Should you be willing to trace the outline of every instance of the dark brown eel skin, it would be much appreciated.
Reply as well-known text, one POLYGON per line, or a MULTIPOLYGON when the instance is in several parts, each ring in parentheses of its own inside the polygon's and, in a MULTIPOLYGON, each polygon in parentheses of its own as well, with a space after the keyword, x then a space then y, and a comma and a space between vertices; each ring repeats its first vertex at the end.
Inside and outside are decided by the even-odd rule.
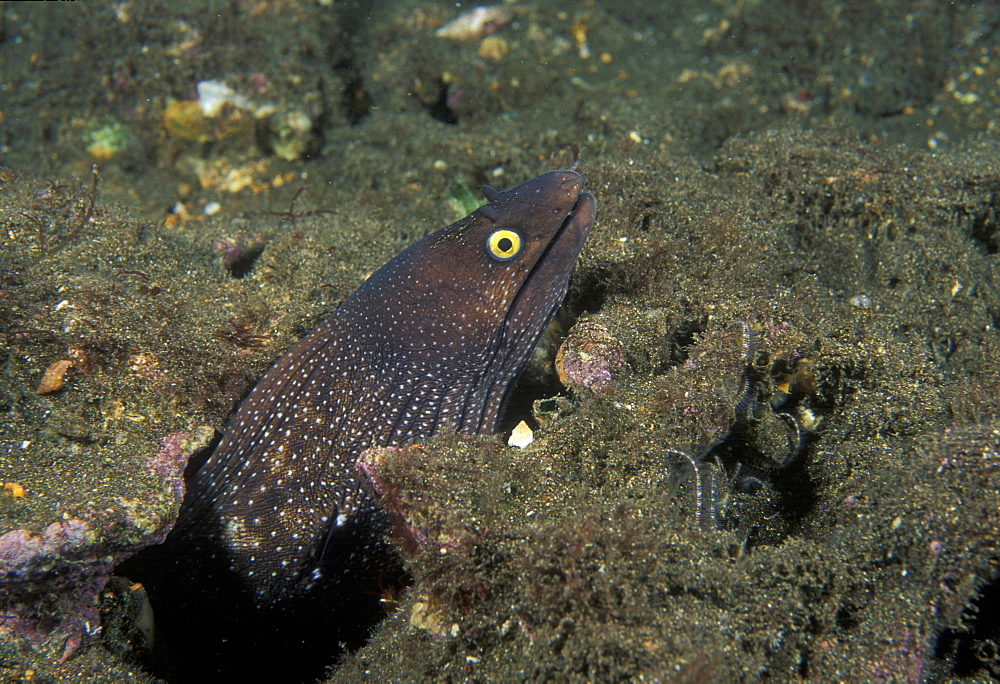
MULTIPOLYGON (((242 636, 222 636, 247 608, 268 624, 291 613, 300 624, 314 614, 352 616, 362 610, 351 599, 361 593, 376 597, 380 580, 399 563, 387 540, 390 522, 366 488, 355 462, 365 448, 406 444, 448 429, 467 435, 494 433, 512 386, 565 297, 571 270, 591 230, 597 205, 574 167, 544 173, 505 192, 482 188, 489 202, 463 219, 416 242, 379 269, 310 334, 290 349, 262 378, 237 411, 216 450, 193 477, 176 526, 156 559, 158 573, 151 579, 154 610, 167 612, 178 630, 188 630, 193 621, 215 625, 207 631, 228 644, 247 638, 264 649, 269 625, 245 628, 242 636)), ((317 617, 315 629, 326 628, 317 617)))

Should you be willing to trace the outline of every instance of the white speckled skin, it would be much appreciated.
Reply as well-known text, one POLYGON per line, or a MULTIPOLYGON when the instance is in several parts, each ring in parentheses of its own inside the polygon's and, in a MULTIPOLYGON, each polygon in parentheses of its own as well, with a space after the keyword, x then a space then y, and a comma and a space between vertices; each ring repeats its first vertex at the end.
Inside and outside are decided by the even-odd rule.
POLYGON ((485 189, 490 202, 459 222, 435 232, 406 249, 371 276, 341 306, 271 368, 239 408, 216 451, 193 479, 173 536, 183 538, 194 557, 223 562, 260 606, 302 595, 317 584, 336 585, 338 576, 375 575, 390 552, 384 539, 388 523, 360 479, 355 465, 358 454, 368 447, 398 445, 429 436, 446 427, 467 434, 494 432, 509 390, 565 296, 570 272, 594 222, 594 196, 581 191, 583 176, 571 168, 549 172, 502 193, 485 189), (488 237, 501 228, 518 234, 521 248, 512 259, 500 260, 489 254, 488 237))

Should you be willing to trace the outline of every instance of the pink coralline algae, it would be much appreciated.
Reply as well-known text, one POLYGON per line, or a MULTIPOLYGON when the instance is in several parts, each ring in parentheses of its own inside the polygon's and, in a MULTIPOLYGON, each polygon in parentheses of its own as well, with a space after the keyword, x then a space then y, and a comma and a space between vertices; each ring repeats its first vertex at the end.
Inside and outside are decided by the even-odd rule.
POLYGON ((362 452, 357 461, 356 467, 361 475, 365 478, 392 521, 392 536, 399 547, 406 553, 412 555, 420 548, 426 545, 428 541, 425 531, 408 520, 410 507, 401 494, 398 486, 385 476, 386 465, 396 459, 405 459, 408 451, 421 448, 418 444, 407 447, 373 447, 362 452))
POLYGON ((84 638, 100 633, 99 596, 116 565, 145 547, 162 542, 174 524, 184 491, 182 473, 188 459, 198 448, 190 433, 179 431, 163 437, 164 448, 147 460, 147 467, 169 486, 159 494, 148 494, 146 500, 133 501, 123 500, 120 508, 89 512, 82 517, 70 517, 50 524, 41 532, 16 528, 0 536, 0 635, 24 638, 35 649, 57 653, 63 663, 82 645, 84 638))
POLYGON ((213 244, 216 253, 220 255, 220 261, 223 267, 236 277, 242 277, 255 260, 264 250, 266 243, 259 235, 248 236, 240 235, 216 239, 213 244))
POLYGON ((114 564, 114 557, 92 555, 89 559, 79 552, 93 542, 96 536, 85 521, 72 519, 49 525, 40 536, 23 529, 10 531, 0 538, 0 635, 12 634, 27 639, 36 649, 59 638, 64 642, 60 662, 67 660, 80 645, 84 636, 94 633, 99 624, 98 595, 106 583, 114 564))
POLYGON ((558 350, 556 361, 556 368, 562 383, 576 392, 599 393, 613 393, 616 375, 624 365, 622 346, 605 326, 592 319, 583 318, 573 326, 569 334, 558 350))
POLYGON ((183 499, 185 489, 183 476, 184 470, 191 455, 201 450, 201 443, 189 433, 184 431, 177 431, 163 438, 164 448, 146 460, 146 467, 155 473, 165 482, 170 485, 179 501, 183 499))
POLYGON ((467 532, 467 524, 455 513, 448 484, 439 479, 440 465, 443 459, 454 459, 468 464, 473 454, 489 453, 494 449, 502 449, 497 442, 483 443, 471 438, 457 436, 435 439, 401 447, 372 447, 361 453, 356 463, 359 474, 375 495, 391 522, 393 541, 406 557, 413 557, 424 552, 438 553, 443 549, 454 550, 468 546, 464 538, 467 532))

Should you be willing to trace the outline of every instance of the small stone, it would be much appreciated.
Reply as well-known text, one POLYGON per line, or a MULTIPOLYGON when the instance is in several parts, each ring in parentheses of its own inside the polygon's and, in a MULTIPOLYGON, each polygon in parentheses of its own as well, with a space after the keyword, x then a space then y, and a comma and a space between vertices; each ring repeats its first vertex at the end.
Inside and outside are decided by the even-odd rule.
POLYGON ((576 392, 613 393, 615 377, 624 365, 624 354, 620 343, 604 325, 588 318, 583 318, 575 324, 558 350, 556 360, 556 370, 562 383, 576 392))
POLYGON ((75 363, 71 360, 61 360, 54 363, 47 368, 35 392, 40 395, 50 393, 59 390, 64 386, 66 374, 75 363))
POLYGON ((4 493, 9 495, 13 498, 23 498, 25 495, 25 489, 21 484, 12 482, 6 482, 2 484, 4 493))
POLYGON ((498 36, 488 36, 481 41, 477 54, 481 58, 496 62, 500 62, 509 53, 510 49, 509 45, 506 40, 498 36))
POLYGON ((514 13, 512 8, 498 5, 476 7, 463 13, 435 31, 435 36, 460 40, 470 40, 491 35, 501 29, 513 19, 514 13))
POLYGON ((858 308, 867 309, 872 308, 873 304, 871 298, 863 294, 852 296, 849 301, 851 305, 858 308))

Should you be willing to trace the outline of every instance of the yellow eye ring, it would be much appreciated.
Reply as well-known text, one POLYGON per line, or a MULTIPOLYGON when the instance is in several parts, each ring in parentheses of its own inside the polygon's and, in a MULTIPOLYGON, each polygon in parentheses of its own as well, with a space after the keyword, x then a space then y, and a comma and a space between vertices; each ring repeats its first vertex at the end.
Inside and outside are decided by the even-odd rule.
POLYGON ((499 261, 507 261, 512 259, 520 253, 522 246, 522 240, 520 235, 513 231, 506 229, 499 229, 490 234, 487 240, 487 250, 490 256, 499 261))

